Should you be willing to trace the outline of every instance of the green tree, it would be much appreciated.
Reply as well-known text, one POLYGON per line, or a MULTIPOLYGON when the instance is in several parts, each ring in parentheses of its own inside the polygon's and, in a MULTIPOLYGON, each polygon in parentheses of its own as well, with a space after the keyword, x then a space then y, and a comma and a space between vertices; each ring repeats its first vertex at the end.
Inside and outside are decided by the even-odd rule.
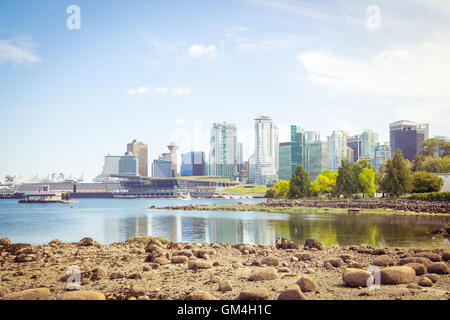
POLYGON ((328 195, 332 193, 336 185, 336 180, 338 173, 334 171, 329 170, 325 170, 325 171, 321 173, 311 185, 311 190, 319 195, 322 194, 326 194, 328 195))
POLYGON ((308 173, 304 169, 302 165, 297 165, 290 181, 289 188, 289 198, 304 198, 310 196, 310 191, 311 179, 308 173))
POLYGON ((371 168, 363 168, 361 173, 359 175, 359 180, 361 187, 362 185, 362 190, 363 194, 370 196, 373 196, 377 189, 377 186, 375 182, 375 171, 371 168))
POLYGON ((435 174, 427 172, 416 172, 412 176, 413 193, 418 193, 439 192, 444 184, 444 180, 435 174))
POLYGON ((373 165, 366 159, 362 159, 357 162, 355 162, 351 168, 354 182, 355 188, 354 192, 363 193, 364 191, 364 186, 360 184, 359 176, 362 172, 364 168, 373 169, 373 165))
POLYGON ((338 175, 336 181, 335 193, 338 197, 342 195, 347 198, 352 196, 356 192, 357 187, 355 184, 354 175, 350 164, 348 160, 343 160, 340 167, 338 171, 338 175))
POLYGON ((423 160, 423 166, 421 171, 431 172, 434 173, 438 173, 442 172, 444 164, 443 159, 439 157, 426 156, 423 160))
POLYGON ((419 156, 421 155, 416 155, 414 159, 411 167, 411 171, 414 172, 420 171, 424 171, 424 165, 423 167, 424 162, 423 157, 419 156))
POLYGON ((289 186, 290 182, 285 180, 283 180, 279 182, 273 187, 276 189, 277 193, 277 198, 287 198, 289 194, 289 186))
POLYGON ((269 190, 268 188, 265 194, 265 198, 272 199, 277 198, 277 193, 275 189, 274 188, 270 188, 269 190))
POLYGON ((423 150, 419 153, 419 156, 424 157, 433 157, 435 152, 437 149, 439 145, 439 142, 435 139, 431 138, 426 140, 422 143, 423 150))
POLYGON ((394 197, 398 197, 403 194, 411 191, 412 187, 411 174, 408 163, 404 158, 402 153, 400 149, 397 149, 393 158, 388 160, 386 167, 386 171, 382 180, 382 190, 387 193, 394 197))

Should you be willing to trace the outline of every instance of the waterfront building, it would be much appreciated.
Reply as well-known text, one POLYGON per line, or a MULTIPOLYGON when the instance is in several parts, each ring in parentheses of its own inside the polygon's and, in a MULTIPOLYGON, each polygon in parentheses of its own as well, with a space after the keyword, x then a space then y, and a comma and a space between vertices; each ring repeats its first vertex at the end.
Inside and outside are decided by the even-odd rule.
POLYGON ((291 154, 291 142, 284 142, 279 144, 279 160, 278 179, 281 180, 290 180, 292 176, 291 154))
POLYGON ((119 164, 121 157, 122 156, 118 156, 106 155, 104 159, 104 163, 103 170, 101 176, 105 178, 107 178, 113 175, 118 175, 119 173, 119 164))
POLYGON ((208 161, 207 172, 208 176, 218 176, 230 179, 235 180, 238 174, 238 152, 237 133, 237 129, 234 124, 224 123, 214 123, 210 133, 210 152, 208 161))
POLYGON ((298 165, 302 165, 306 171, 307 166, 306 143, 306 136, 304 130, 298 126, 292 125, 291 128, 291 172, 293 173, 298 165))
POLYGON ((171 178, 172 176, 172 162, 171 160, 167 160, 162 157, 158 159, 153 161, 152 168, 152 177, 155 178, 171 178))
POLYGON ((181 176, 206 176, 206 169, 205 152, 189 152, 182 155, 181 176))
POLYGON ((376 133, 370 130, 365 130, 361 135, 361 157, 365 158, 369 158, 371 163, 373 164, 374 162, 374 155, 375 149, 378 143, 378 133, 376 133))
POLYGON ((136 140, 132 140, 134 142, 127 144, 127 152, 129 152, 133 154, 138 160, 139 166, 138 173, 140 176, 147 177, 148 175, 148 145, 143 143, 136 140))
POLYGON ((341 165, 342 161, 347 158, 347 141, 345 133, 339 130, 333 131, 331 136, 329 136, 327 141, 328 159, 328 163, 327 168, 333 171, 337 171, 341 165))
POLYGON ((132 153, 128 152, 124 154, 126 155, 120 157, 119 162, 119 175, 130 175, 137 176, 139 167, 138 164, 138 158, 135 157, 132 153))
POLYGON ((321 141, 320 138, 320 132, 318 131, 306 131, 305 133, 306 139, 306 143, 312 143, 321 141))
POLYGON ((255 180, 256 184, 266 185, 275 183, 278 179, 277 175, 278 167, 278 130, 271 117, 267 116, 258 115, 255 120, 255 180))
POLYGON ((358 161, 358 160, 361 156, 361 135, 355 135, 347 138, 347 146, 353 150, 353 157, 351 161, 349 162, 352 164, 358 161))
POLYGON ((314 181, 321 173, 327 169, 328 162, 328 158, 327 153, 328 155, 327 143, 319 140, 314 142, 307 143, 306 147, 307 161, 307 167, 305 168, 311 177, 311 181, 314 181))
POLYGON ((386 142, 383 144, 378 143, 375 149, 374 154, 374 158, 373 165, 377 172, 378 171, 379 171, 381 164, 386 160, 391 158, 391 149, 389 145, 390 144, 386 142))
POLYGON ((429 136, 429 124, 420 124, 410 121, 405 120, 401 120, 390 124, 390 141, 391 153, 394 154, 397 149, 401 150, 405 159, 408 159, 409 161, 413 161, 416 155, 423 150, 422 144, 429 136))

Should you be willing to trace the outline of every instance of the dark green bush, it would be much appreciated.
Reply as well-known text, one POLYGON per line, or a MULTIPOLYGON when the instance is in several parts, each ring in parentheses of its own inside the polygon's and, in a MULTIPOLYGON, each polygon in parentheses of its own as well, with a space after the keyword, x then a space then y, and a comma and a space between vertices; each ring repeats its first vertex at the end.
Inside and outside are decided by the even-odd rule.
POLYGON ((450 192, 433 192, 429 193, 417 193, 413 194, 408 197, 410 199, 428 201, 450 201, 450 192))

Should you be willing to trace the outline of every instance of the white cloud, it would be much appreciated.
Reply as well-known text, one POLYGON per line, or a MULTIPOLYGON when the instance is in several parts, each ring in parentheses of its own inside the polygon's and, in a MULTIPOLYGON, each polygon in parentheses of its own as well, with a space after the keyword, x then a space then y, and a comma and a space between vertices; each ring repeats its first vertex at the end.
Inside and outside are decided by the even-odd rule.
POLYGON ((0 40, 0 64, 6 63, 19 64, 30 64, 40 62, 41 60, 38 56, 33 53, 34 48, 36 47, 36 43, 33 42, 30 37, 21 37, 19 38, 0 40))
POLYGON ((310 19, 323 21, 326 20, 330 20, 333 16, 332 12, 330 12, 332 8, 330 5, 322 5, 315 1, 310 1, 282 0, 249 0, 256 4, 264 7, 273 8, 284 10, 292 13, 301 15, 310 19))
POLYGON ((253 52, 258 52, 269 53, 275 50, 281 50, 295 48, 305 44, 306 42, 306 37, 293 34, 269 34, 258 40, 250 40, 246 38, 235 38, 234 41, 238 50, 242 51, 253 52))
POLYGON ((144 85, 140 86, 136 87, 138 88, 127 89, 125 92, 130 95, 137 95, 137 94, 141 95, 145 94, 149 95, 156 94, 164 94, 185 95, 189 95, 193 92, 192 91, 190 87, 177 87, 173 88, 161 87, 157 87, 153 89, 152 86, 148 85, 144 85))
POLYGON ((207 46, 199 45, 193 45, 188 48, 188 55, 194 58, 198 58, 204 56, 213 57, 217 57, 217 53, 216 46, 214 45, 207 46))

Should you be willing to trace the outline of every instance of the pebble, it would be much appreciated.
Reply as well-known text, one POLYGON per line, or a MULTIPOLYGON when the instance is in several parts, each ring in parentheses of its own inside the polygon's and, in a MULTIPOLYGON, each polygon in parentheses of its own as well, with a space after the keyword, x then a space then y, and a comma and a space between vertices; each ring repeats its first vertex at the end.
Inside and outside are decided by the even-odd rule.
POLYGON ((316 288, 315 283, 313 279, 307 276, 302 276, 297 282, 302 292, 315 292, 316 290, 316 288))
POLYGON ((278 278, 276 271, 273 267, 266 267, 268 268, 263 268, 257 269, 251 272, 249 279, 251 281, 257 281, 274 280, 278 278))
POLYGON ((249 288, 242 291, 241 291, 237 299, 240 300, 267 300, 269 296, 268 290, 265 288, 249 288))

